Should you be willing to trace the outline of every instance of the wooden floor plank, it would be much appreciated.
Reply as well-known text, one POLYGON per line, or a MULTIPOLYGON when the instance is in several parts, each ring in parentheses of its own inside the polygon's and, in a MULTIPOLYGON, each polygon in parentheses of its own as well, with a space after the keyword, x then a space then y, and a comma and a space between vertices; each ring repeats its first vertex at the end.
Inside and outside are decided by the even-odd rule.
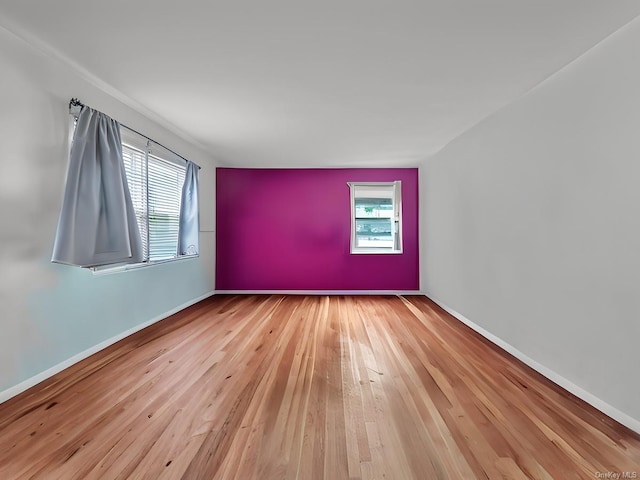
POLYGON ((547 380, 461 323, 423 296, 337 296, 229 295, 212 297, 115 344, 0 405, 0 480, 42 479, 151 479, 155 480, 238 479, 571 479, 615 478, 614 473, 640 479, 640 437, 547 380))

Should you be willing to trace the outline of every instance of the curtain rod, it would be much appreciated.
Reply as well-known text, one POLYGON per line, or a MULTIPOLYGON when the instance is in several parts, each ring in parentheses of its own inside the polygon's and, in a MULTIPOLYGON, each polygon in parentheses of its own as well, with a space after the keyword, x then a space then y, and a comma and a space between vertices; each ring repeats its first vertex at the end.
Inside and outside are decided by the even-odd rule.
MULTIPOLYGON (((119 122, 118 123, 120 126, 125 128, 149 140, 170 152, 186 162, 188 162, 188 160, 171 149, 156 141, 132 128, 119 122)), ((72 98, 69 103, 69 113, 77 119, 78 116, 82 108, 86 106, 76 98, 72 98)), ((195 165, 201 170, 201 166, 200 166, 194 162, 191 162, 195 165)))

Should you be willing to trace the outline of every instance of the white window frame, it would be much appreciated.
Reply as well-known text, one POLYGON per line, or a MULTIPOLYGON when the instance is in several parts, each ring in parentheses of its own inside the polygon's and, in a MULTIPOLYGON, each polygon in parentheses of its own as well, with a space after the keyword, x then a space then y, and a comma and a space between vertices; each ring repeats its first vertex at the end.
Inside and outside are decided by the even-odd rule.
MULTIPOLYGON (((146 163, 145 170, 146 175, 145 182, 146 200, 148 203, 149 195, 149 184, 148 165, 149 159, 154 157, 158 159, 162 162, 172 164, 186 171, 186 165, 184 160, 147 137, 129 129, 121 128, 122 144, 123 148, 129 148, 137 151, 145 156, 144 162, 146 163)), ((94 274, 107 274, 125 271, 177 261, 199 257, 199 254, 189 255, 179 255, 176 247, 176 255, 173 257, 154 260, 150 259, 151 255, 150 248, 148 226, 149 217, 148 204, 144 220, 147 222, 147 236, 145 240, 144 235, 141 241, 146 243, 143 249, 145 253, 145 257, 142 262, 130 264, 121 264, 98 266, 92 268, 94 274)), ((181 189, 178 197, 181 201, 181 189)), ((140 223, 140 219, 138 219, 138 223, 141 228, 140 223)))
POLYGON ((402 201, 401 180, 390 182, 348 182, 350 190, 351 223, 350 254, 403 254, 403 243, 402 234, 403 230, 402 217, 402 201), (391 217, 392 237, 394 241, 394 245, 390 248, 380 247, 365 247, 357 245, 357 233, 356 198, 359 198, 358 191, 374 191, 379 190, 380 194, 380 198, 386 198, 390 194, 392 202, 392 208, 393 212, 391 217))

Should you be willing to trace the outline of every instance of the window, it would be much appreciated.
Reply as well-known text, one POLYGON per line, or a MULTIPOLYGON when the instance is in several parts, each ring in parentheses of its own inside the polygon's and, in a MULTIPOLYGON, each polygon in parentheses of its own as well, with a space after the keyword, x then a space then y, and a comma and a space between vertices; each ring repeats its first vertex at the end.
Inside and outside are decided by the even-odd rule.
POLYGON ((144 262, 154 262, 178 258, 178 237, 182 188, 185 180, 186 168, 183 161, 174 154, 147 139, 132 132, 122 131, 123 159, 129 188, 137 219, 143 246, 144 262))
POLYGON ((402 253, 401 181, 385 183, 362 183, 350 182, 351 206, 351 254, 368 253, 402 253))
POLYGON ((70 150, 70 163, 64 201, 54 245, 53 262, 90 268, 96 273, 121 271, 166 261, 198 256, 199 248, 198 166, 149 138, 117 122, 101 112, 85 107, 76 98, 70 101, 70 146, 77 141, 79 148, 70 150), (114 141, 120 142, 122 149, 122 170, 114 172, 111 166, 120 159, 110 147, 114 141), (122 201, 128 192, 132 203, 122 201), (98 238, 95 242, 86 242, 84 238, 98 238), (132 213, 138 228, 133 228, 132 213))

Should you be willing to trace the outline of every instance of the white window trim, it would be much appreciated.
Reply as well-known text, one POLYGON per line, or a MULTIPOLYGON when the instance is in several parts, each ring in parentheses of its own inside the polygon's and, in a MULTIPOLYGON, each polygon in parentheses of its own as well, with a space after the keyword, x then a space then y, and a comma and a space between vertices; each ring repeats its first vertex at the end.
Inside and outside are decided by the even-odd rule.
POLYGON ((199 257, 198 253, 193 255, 184 255, 169 259, 150 261, 128 264, 124 263, 92 267, 90 270, 92 271, 93 275, 105 275, 125 272, 150 267, 161 265, 169 263, 191 259, 195 259, 199 257))
MULTIPOLYGON (((134 149, 144 152, 146 156, 154 156, 165 162, 173 164, 180 167, 184 167, 184 161, 177 159, 175 154, 164 147, 145 136, 127 129, 126 133, 122 131, 122 145, 134 149), (154 145, 155 150, 159 150, 160 152, 151 153, 150 148, 150 144, 154 145)), ((125 263, 95 266, 89 268, 94 275, 101 275, 125 272, 128 271, 189 259, 198 258, 200 253, 191 255, 177 255, 176 257, 153 260, 148 259, 137 263, 125 263)), ((73 126, 75 128, 75 120, 73 126)))
POLYGON ((403 254, 403 236, 402 203, 401 180, 390 182, 346 182, 350 188, 350 211, 351 221, 350 254, 403 254), (399 248, 390 249, 386 248, 370 247, 356 247, 356 218, 355 199, 356 187, 365 187, 367 186, 394 186, 394 192, 393 199, 394 213, 392 227, 395 227, 397 222, 398 244, 399 248))

